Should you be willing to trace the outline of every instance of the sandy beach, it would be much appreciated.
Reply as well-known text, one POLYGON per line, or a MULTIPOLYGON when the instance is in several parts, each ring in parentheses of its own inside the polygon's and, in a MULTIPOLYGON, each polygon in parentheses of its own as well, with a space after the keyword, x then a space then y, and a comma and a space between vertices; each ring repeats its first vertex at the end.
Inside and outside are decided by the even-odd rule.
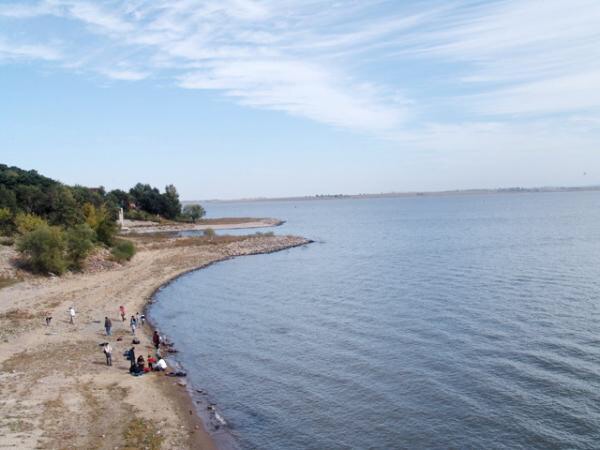
MULTIPOLYGON (((213 240, 166 237, 162 239, 139 235, 133 238, 139 249, 132 261, 121 266, 97 264, 84 273, 70 273, 60 277, 26 277, 22 282, 0 288, 0 448, 123 449, 143 448, 154 449, 212 449, 216 446, 197 415, 181 379, 169 377, 162 373, 151 373, 134 378, 128 373, 129 363, 122 353, 132 345, 132 336, 128 321, 122 322, 119 316, 119 305, 124 305, 128 316, 142 311, 155 290, 165 283, 184 273, 231 257, 272 252, 309 243, 306 239, 288 236, 260 236, 220 238, 213 240), (99 344, 107 340, 113 347, 113 366, 108 368, 99 344), (113 336, 106 337, 103 325, 105 315, 113 320, 113 336), (70 325, 67 310, 72 304, 76 311, 75 323, 70 325), (46 326, 44 319, 48 313, 53 317, 50 326, 46 326)), ((150 326, 146 325, 136 333, 142 344, 136 346, 136 354, 145 356, 152 351, 150 326)), ((10 250, 3 250, 5 259, 10 256, 10 250)))

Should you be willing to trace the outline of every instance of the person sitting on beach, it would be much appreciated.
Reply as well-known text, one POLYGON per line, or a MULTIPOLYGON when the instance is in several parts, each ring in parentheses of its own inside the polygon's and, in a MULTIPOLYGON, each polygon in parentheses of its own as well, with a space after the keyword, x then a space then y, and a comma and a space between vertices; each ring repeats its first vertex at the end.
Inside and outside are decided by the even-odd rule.
POLYGON ((153 368, 156 371, 163 371, 167 369, 167 365, 165 361, 161 357, 156 363, 153 368))
POLYGON ((142 367, 142 370, 145 366, 145 360, 143 356, 144 355, 140 355, 137 359, 137 364, 142 367))

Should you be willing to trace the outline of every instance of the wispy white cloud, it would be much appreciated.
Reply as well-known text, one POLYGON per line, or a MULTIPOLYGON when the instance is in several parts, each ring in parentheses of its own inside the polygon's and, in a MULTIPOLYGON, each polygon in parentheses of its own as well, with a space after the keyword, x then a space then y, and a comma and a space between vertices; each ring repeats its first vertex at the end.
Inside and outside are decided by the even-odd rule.
POLYGON ((124 70, 116 69, 109 69, 105 70, 102 70, 101 73, 109 78, 116 80, 137 81, 142 80, 148 77, 148 73, 133 70, 129 70, 123 69, 124 70))
POLYGON ((31 60, 35 60, 56 61, 60 60, 62 56, 60 51, 55 48, 40 44, 31 44, 12 42, 8 42, 0 38, 0 61, 31 60))
MULTIPOLYGON (((595 0, 572 0, 567 6, 563 0, 501 0, 489 2, 464 1, 404 4, 386 0, 363 2, 352 0, 146 0, 93 2, 85 0, 43 0, 29 4, 5 4, 0 7, 0 20, 23 22, 42 16, 61 23, 57 31, 71 24, 85 34, 55 51, 44 42, 28 46, 15 46, 7 35, 0 43, 0 59, 35 58, 60 61, 61 66, 92 71, 112 79, 133 81, 154 77, 169 78, 182 88, 217 90, 244 106, 281 111, 327 124, 373 133, 379 136, 416 140, 433 145, 432 136, 439 136, 441 129, 449 137, 460 119, 466 138, 476 139, 481 133, 478 122, 488 131, 491 121, 510 122, 515 115, 541 118, 559 113, 596 114, 600 109, 600 57, 600 3, 595 0), (426 81, 407 75, 416 66, 415 74, 444 73, 426 81)), ((512 128, 497 128, 506 134, 517 135, 512 128)))

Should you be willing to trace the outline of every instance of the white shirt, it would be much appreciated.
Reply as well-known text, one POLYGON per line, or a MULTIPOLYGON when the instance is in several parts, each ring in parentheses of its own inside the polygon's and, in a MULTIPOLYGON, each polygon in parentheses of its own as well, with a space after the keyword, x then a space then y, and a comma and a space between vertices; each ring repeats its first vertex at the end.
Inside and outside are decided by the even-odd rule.
POLYGON ((74 308, 70 308, 69 311, 70 316, 74 317, 75 316, 75 312, 74 308))
POLYGON ((160 359, 156 364, 157 367, 161 370, 165 370, 167 369, 167 365, 164 359, 160 359))

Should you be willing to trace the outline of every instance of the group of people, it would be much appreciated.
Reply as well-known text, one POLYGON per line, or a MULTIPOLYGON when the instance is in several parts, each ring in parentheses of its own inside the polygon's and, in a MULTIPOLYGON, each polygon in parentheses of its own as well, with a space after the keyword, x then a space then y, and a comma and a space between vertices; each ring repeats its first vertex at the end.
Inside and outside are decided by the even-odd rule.
POLYGON ((130 321, 130 327, 133 335, 135 336, 135 334, 136 328, 145 324, 145 315, 140 315, 138 311, 135 316, 133 315, 131 316, 130 321))
POLYGON ((135 353, 135 347, 132 347, 124 353, 130 362, 130 368, 129 370, 132 375, 140 375, 152 371, 163 371, 167 369, 167 365, 163 358, 158 353, 156 357, 154 357, 150 354, 147 355, 147 359, 144 359, 143 355, 139 355, 136 360, 135 353))
MULTIPOLYGON (((130 323, 130 327, 133 335, 135 335, 136 328, 145 324, 145 314, 135 313, 137 314, 131 316, 130 323)), ((111 336, 112 324, 112 320, 107 316, 105 316, 104 326, 106 331, 106 336, 111 336)), ((123 321, 125 321, 125 315, 126 317, 124 306, 120 306, 119 310, 123 321)))
POLYGON ((129 371, 134 375, 140 375, 152 371, 163 371, 167 369, 167 365, 164 359, 158 354, 155 358, 150 354, 147 355, 147 359, 144 359, 143 355, 139 355, 136 360, 135 355, 135 348, 133 347, 125 352, 126 356, 130 361, 130 367, 129 371))
MULTIPOLYGON (((156 357, 152 357, 149 353, 146 360, 141 354, 136 359, 135 351, 135 347, 131 347, 129 350, 125 351, 124 355, 130 362, 130 373, 134 375, 140 375, 147 372, 154 371, 163 371, 167 369, 167 364, 160 354, 160 346, 162 339, 158 332, 154 330, 153 338, 153 342, 156 349, 156 357)), ((130 327, 133 335, 135 336, 136 327, 145 325, 145 315, 138 313, 130 317, 130 327)), ((111 344, 106 342, 101 345, 106 358, 106 364, 112 367, 112 356, 113 350, 111 344)), ((112 335, 112 320, 107 316, 105 316, 104 326, 108 337, 112 335)), ((125 307, 120 305, 119 310, 123 323, 126 317, 125 307)), ((135 338, 133 343, 140 343, 135 338)))
MULTIPOLYGON (((69 323, 74 325, 74 321, 76 316, 76 312, 74 307, 73 305, 68 308, 67 312, 69 319, 69 323)), ((46 326, 50 326, 53 318, 52 313, 48 311, 45 315, 45 320, 46 326)))

